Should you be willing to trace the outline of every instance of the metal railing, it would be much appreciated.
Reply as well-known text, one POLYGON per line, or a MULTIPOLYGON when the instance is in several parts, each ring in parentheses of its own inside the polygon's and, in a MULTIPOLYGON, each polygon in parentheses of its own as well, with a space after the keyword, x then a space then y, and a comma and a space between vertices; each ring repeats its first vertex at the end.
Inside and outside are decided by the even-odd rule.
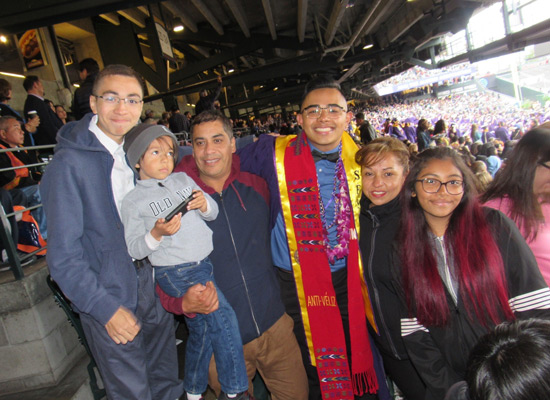
MULTIPOLYGON (((26 260, 33 257, 48 246, 42 247, 30 253, 20 256, 17 250, 17 243, 14 243, 11 232, 11 226, 9 220, 10 217, 14 217, 26 211, 31 211, 43 206, 40 204, 35 204, 35 205, 18 210, 11 213, 6 213, 3 207, 0 204, 0 239, 1 239, 7 254, 7 264, 12 272, 16 280, 21 280, 24 276, 22 265, 26 260)), ((51 154, 55 145, 42 145, 40 146, 19 147, 15 148, 0 149, 0 153, 26 150, 27 151, 37 151, 46 150, 51 154)), ((0 169, 0 172, 10 171, 25 168, 44 168, 52 158, 50 156, 46 158, 42 158, 42 162, 30 164, 22 166, 4 168, 0 169)))

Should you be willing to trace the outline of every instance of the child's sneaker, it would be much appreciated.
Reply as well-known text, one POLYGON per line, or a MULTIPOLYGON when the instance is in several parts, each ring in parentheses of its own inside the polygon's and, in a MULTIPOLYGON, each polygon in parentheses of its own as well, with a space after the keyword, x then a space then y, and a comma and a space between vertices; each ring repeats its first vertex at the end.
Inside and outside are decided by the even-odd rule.
POLYGON ((223 392, 221 392, 221 394, 218 400, 255 400, 254 397, 249 394, 248 391, 247 391, 236 394, 238 395, 234 398, 230 398, 223 392))
MULTIPOLYGON (((181 400, 188 400, 188 398, 186 392, 184 392, 184 394, 178 399, 181 400)), ((205 400, 205 398, 201 396, 199 400, 205 400)))

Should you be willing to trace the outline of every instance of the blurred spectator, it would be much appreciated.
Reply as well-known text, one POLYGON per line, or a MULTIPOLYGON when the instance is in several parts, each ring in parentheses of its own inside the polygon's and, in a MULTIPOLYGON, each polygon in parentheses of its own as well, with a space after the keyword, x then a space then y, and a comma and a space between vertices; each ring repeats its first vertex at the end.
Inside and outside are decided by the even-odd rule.
POLYGON ((36 111, 40 119, 40 124, 33 136, 36 145, 56 144, 56 133, 62 125, 61 121, 57 116, 50 106, 45 103, 44 98, 44 88, 42 82, 36 75, 28 75, 23 82, 23 86, 28 94, 27 98, 24 105, 24 112, 26 116, 32 111, 36 111))
POLYGON ((360 138, 361 143, 366 144, 376 138, 376 133, 374 129, 369 122, 365 120, 365 116, 363 113, 359 113, 355 116, 357 127, 358 135, 360 138))
POLYGON ((20 123, 25 135, 24 146, 31 146, 35 144, 32 135, 36 132, 37 128, 40 123, 40 119, 37 113, 34 113, 28 116, 21 116, 20 113, 11 108, 8 103, 12 95, 12 87, 9 81, 0 78, 0 116, 14 116, 20 123))
POLYGON ((471 170, 476 178, 476 187, 479 194, 483 194, 486 191, 493 179, 489 173, 487 169, 487 165, 482 161, 474 161, 471 166, 471 170))
POLYGON ((428 132, 429 126, 429 122, 425 119, 420 119, 418 123, 417 129, 416 131, 418 147, 418 151, 420 152, 430 146, 431 140, 430 136, 428 132))
POLYGON ((550 284, 550 146, 550 129, 537 128, 526 133, 518 142, 506 161, 505 167, 496 175, 494 180, 482 199, 488 206, 499 209, 511 218, 519 228, 536 258, 540 270, 547 283, 550 284))
POLYGON ((171 116, 169 122, 170 130, 174 133, 189 132, 190 122, 186 116, 182 115, 177 105, 173 105, 171 108, 171 116))
POLYGON ((195 112, 195 116, 206 110, 214 110, 214 103, 218 98, 221 92, 222 86, 222 79, 220 75, 217 78, 218 85, 215 92, 209 95, 207 90, 200 91, 200 100, 196 103, 195 112))
POLYGON ((56 114, 63 124, 63 125, 67 123, 67 115, 66 111, 62 105, 55 105, 55 110, 56 114))
MULTIPOLYGON (((22 166, 39 163, 35 151, 31 151, 20 150, 10 152, 0 153, 0 168, 19 167, 24 167, 19 169, 5 171, 0 173, 0 186, 7 190, 17 189, 21 189, 27 197, 30 206, 38 205, 42 203, 38 185, 41 175, 35 168, 30 169, 22 166)), ((19 123, 14 116, 0 117, 0 147, 1 149, 22 147, 24 140, 24 134, 19 123)), ((45 240, 47 236, 45 213, 43 207, 39 207, 31 212, 39 225, 40 232, 45 240)))
POLYGON ((498 123, 498 126, 495 131, 495 138, 500 140, 504 143, 509 140, 510 140, 510 135, 504 124, 503 120, 498 123))
POLYGON ((72 107, 72 112, 76 120, 80 120, 85 115, 92 112, 90 105, 90 96, 92 96, 93 83, 99 71, 99 66, 96 60, 92 58, 87 58, 80 61, 78 69, 81 82, 80 87, 75 90, 72 107))
POLYGON ((470 136, 473 142, 481 142, 481 133, 478 128, 478 125, 475 123, 471 125, 471 129, 470 136))
POLYGON ((487 162, 486 160, 488 172, 489 172, 494 179, 495 175, 500 168, 502 164, 502 160, 498 156, 496 147, 492 145, 490 145, 487 149, 487 162))

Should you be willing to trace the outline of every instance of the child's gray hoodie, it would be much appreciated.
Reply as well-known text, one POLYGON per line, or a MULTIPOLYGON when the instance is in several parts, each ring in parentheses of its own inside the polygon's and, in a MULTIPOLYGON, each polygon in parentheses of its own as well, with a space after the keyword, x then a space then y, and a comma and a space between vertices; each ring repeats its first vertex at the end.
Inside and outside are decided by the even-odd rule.
POLYGON ((204 221, 213 220, 218 216, 218 205, 208 194, 204 193, 208 206, 207 212, 203 213, 198 210, 192 210, 183 215, 180 230, 172 236, 164 236, 156 249, 151 249, 146 242, 145 236, 152 229, 159 218, 163 218, 185 199, 191 195, 193 190, 201 190, 199 186, 184 172, 170 174, 165 180, 150 179, 138 180, 134 189, 125 196, 122 203, 121 212, 129 254, 135 259, 140 260, 148 256, 152 266, 167 266, 200 261, 208 256, 213 249, 212 238, 212 232, 204 221))

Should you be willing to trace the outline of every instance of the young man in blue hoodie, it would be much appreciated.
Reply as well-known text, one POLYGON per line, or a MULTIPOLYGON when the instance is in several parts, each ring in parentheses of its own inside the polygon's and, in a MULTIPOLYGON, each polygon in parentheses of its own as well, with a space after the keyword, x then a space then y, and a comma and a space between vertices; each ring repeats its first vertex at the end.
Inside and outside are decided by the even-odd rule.
POLYGON ((58 134, 54 158, 47 168, 41 184, 41 191, 48 222, 49 235, 47 261, 52 276, 80 315, 85 334, 101 374, 109 399, 161 400, 175 400, 183 393, 183 384, 177 379, 178 369, 173 318, 164 310, 155 294, 152 266, 147 262, 134 263, 128 254, 120 214, 120 206, 123 198, 134 186, 134 173, 127 163, 123 147, 125 134, 138 122, 142 109, 143 88, 141 78, 132 68, 122 65, 110 65, 97 75, 89 105, 95 115, 89 114, 79 121, 65 125, 58 134))

